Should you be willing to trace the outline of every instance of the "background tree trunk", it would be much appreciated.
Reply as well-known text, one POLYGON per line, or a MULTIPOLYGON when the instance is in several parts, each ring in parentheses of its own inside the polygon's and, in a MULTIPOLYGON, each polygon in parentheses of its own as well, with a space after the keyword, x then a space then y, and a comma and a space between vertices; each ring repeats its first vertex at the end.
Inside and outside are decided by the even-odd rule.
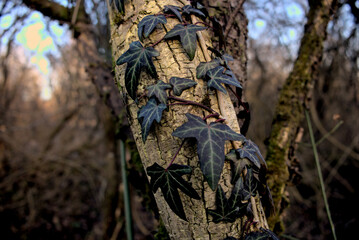
MULTIPOLYGON (((181 197, 188 222, 182 220, 172 212, 165 201, 160 190, 156 192, 155 197, 163 221, 172 239, 223 239, 228 236, 240 237, 241 232, 240 225, 244 219, 239 219, 234 223, 224 223, 214 224, 206 213, 206 208, 215 209, 215 194, 204 180, 200 169, 197 154, 193 142, 187 141, 176 159, 176 163, 189 165, 194 169, 189 180, 202 198, 201 200, 194 200, 181 193, 181 197)), ((167 166, 183 140, 171 136, 173 131, 187 121, 184 114, 189 112, 201 117, 205 114, 203 110, 193 106, 171 106, 168 112, 164 110, 161 122, 155 126, 148 136, 146 143, 142 141, 140 124, 137 119, 137 112, 146 102, 143 98, 138 105, 123 91, 128 113, 129 121, 138 150, 145 168, 157 162, 160 166, 167 166)), ((234 130, 239 132, 239 127, 236 120, 236 115, 229 98, 226 94, 224 101, 230 105, 228 110, 220 112, 218 99, 216 94, 208 91, 206 84, 201 80, 196 79, 196 74, 195 70, 198 64, 207 60, 202 49, 198 45, 195 58, 190 62, 178 40, 162 42, 155 47, 161 54, 154 61, 160 80, 168 83, 172 76, 192 79, 198 83, 197 87, 187 90, 180 97, 199 102, 209 101, 212 108, 220 113, 228 119, 233 119, 227 123, 234 130)), ((149 1, 135 0, 125 5, 126 13, 124 17, 119 16, 114 10, 111 15, 111 40, 113 47, 114 61, 128 49, 131 42, 138 41, 137 32, 137 25, 144 16, 159 13, 167 5, 183 6, 186 2, 173 0, 159 1, 149 1)), ((145 45, 156 42, 179 21, 175 19, 168 19, 168 23, 151 34, 149 38, 144 40, 145 45)), ((231 186, 229 177, 230 173, 230 166, 226 162, 220 182, 225 192, 229 192, 231 186)), ((138 93, 142 94, 148 85, 155 84, 157 80, 151 78, 145 73, 141 73, 141 78, 138 93)), ((116 77, 119 87, 123 89, 124 83, 125 64, 116 68, 116 77)), ((211 46, 208 33, 202 31, 207 46, 211 46)))
MULTIPOLYGON (((275 205, 275 213, 269 220, 271 228, 275 227, 275 223, 280 223, 280 215, 284 205, 287 205, 283 199, 286 184, 289 179, 288 167, 294 152, 289 150, 294 149, 295 139, 304 118, 304 109, 305 105, 310 99, 310 92, 317 77, 319 64, 323 54, 323 44, 326 38, 326 29, 329 21, 338 6, 338 1, 334 0, 326 1, 309 1, 310 10, 307 16, 307 22, 304 28, 304 33, 297 58, 292 71, 288 77, 281 91, 272 125, 271 135, 270 136, 267 157, 269 184, 275 205)), ((278 224, 276 227, 278 231, 282 231, 283 227, 278 224)))

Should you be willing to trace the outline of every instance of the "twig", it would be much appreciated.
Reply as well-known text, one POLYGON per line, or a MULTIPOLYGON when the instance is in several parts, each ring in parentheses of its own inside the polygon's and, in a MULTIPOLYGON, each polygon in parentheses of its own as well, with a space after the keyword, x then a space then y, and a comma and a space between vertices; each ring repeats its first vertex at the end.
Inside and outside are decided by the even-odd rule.
POLYGON ((327 199, 325 187, 323 178, 318 154, 316 145, 313 131, 309 114, 308 110, 306 108, 305 112, 305 116, 307 121, 310 138, 313 150, 314 156, 315 161, 317 169, 319 179, 324 203, 328 217, 328 218, 331 228, 334 240, 336 240, 337 239, 334 225, 332 220, 328 202, 327 199))
POLYGON ((81 0, 77 0, 73 15, 71 21, 71 25, 74 25, 76 22, 80 6, 81 2, 81 0))
MULTIPOLYGON (((340 142, 335 138, 329 135, 328 135, 326 139, 335 146, 344 152, 349 152, 350 156, 356 160, 359 161, 359 154, 340 142)), ((328 132, 327 131, 320 121, 314 106, 314 101, 311 101, 310 107, 310 111, 312 118, 313 122, 322 135, 327 135, 328 132)))
POLYGON ((236 7, 232 13, 231 12, 230 18, 227 24, 226 28, 224 32, 224 38, 225 40, 228 36, 230 30, 234 22, 236 16, 243 4, 244 4, 245 0, 241 0, 236 7))
POLYGON ((316 146, 317 146, 325 140, 337 130, 344 122, 345 121, 341 121, 337 123, 334 128, 324 135, 321 139, 316 142, 316 146))

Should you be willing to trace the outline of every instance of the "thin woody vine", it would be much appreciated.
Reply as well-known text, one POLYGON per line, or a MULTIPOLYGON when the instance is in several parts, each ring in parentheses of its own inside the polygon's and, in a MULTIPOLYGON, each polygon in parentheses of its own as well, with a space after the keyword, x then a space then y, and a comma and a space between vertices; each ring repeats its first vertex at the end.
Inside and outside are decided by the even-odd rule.
MULTIPOLYGON (((225 222, 233 222, 237 219, 246 216, 247 220, 242 225, 242 239, 279 239, 268 229, 261 228, 255 232, 250 232, 250 226, 258 224, 254 220, 254 214, 251 198, 260 195, 267 205, 272 202, 270 192, 265 180, 266 168, 266 163, 257 145, 232 129, 224 123, 225 121, 220 114, 205 104, 180 98, 183 91, 196 87, 197 83, 191 79, 170 76, 169 84, 159 79, 152 59, 159 56, 160 52, 154 48, 158 43, 171 39, 179 39, 191 62, 196 54, 197 40, 196 32, 211 29, 216 33, 221 31, 218 24, 212 24, 217 28, 211 27, 210 22, 214 20, 207 16, 207 12, 202 5, 195 1, 191 1, 191 5, 187 5, 182 7, 169 5, 165 6, 161 13, 146 16, 138 23, 138 36, 139 40, 131 43, 128 50, 117 59, 116 64, 121 65, 127 63, 125 74, 125 87, 129 96, 139 105, 139 99, 147 99, 145 106, 139 106, 138 119, 141 125, 142 139, 145 143, 155 122, 160 123, 163 111, 174 105, 191 105, 202 109, 207 113, 203 118, 186 112, 188 121, 173 131, 172 136, 180 138, 182 142, 172 159, 168 159, 168 165, 163 167, 156 163, 146 168, 147 174, 151 177, 150 184, 154 193, 160 188, 165 200, 171 209, 177 216, 186 221, 186 217, 178 190, 192 198, 198 200, 202 199, 189 182, 182 178, 183 175, 190 174, 192 170, 191 166, 175 164, 176 158, 187 139, 195 138, 197 142, 197 152, 202 172, 211 189, 216 192, 216 209, 206 209, 214 223, 225 222), (180 22, 171 29, 157 42, 149 46, 144 46, 141 42, 150 35, 158 25, 167 23, 167 18, 175 18, 180 22), (234 186, 228 200, 219 182, 225 160, 230 161, 232 168, 231 182, 234 186), (138 87, 140 79, 140 74, 144 69, 152 78, 157 79, 157 83, 146 87, 146 91, 138 95, 138 87), (225 140, 239 141, 243 144, 225 155, 225 140), (198 22, 191 22, 191 14, 202 19, 198 22), (209 119, 216 119, 210 123, 209 119)), ((230 86, 241 89, 241 85, 227 63, 234 59, 221 49, 217 50, 209 48, 213 56, 210 62, 201 62, 196 69, 196 78, 206 80, 208 89, 215 89, 227 94, 225 84, 232 92, 237 93, 230 86)), ((120 14, 124 12, 123 0, 115 0, 115 5, 120 14)), ((242 107, 248 112, 247 107, 242 102, 239 96, 235 94, 242 107)), ((225 239, 236 239, 231 236, 225 239)))

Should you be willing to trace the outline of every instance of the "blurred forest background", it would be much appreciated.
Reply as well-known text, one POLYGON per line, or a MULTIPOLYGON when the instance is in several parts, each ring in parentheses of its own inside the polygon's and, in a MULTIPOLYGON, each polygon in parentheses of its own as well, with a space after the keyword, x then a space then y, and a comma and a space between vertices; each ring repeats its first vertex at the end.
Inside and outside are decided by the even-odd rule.
MULTIPOLYGON (((106 89, 96 89, 92 73, 85 69, 86 57, 79 52, 76 31, 60 21, 54 21, 29 8, 21 0, 2 0, 0 4, 0 222, 0 238, 8 240, 23 239, 125 239, 124 215, 119 156, 119 139, 125 139, 127 149, 135 149, 125 124, 114 117, 106 106, 106 89)), ((310 110, 317 140, 327 136, 318 146, 329 203, 339 239, 353 238, 359 227, 359 183, 358 179, 359 163, 359 34, 359 0, 342 0, 334 19, 330 22, 319 76, 314 87, 310 110)), ((244 95, 250 106, 251 120, 247 137, 257 143, 264 155, 279 92, 296 58, 305 23, 308 6, 307 0, 247 0, 244 5, 248 21, 248 80, 244 95)), ((286 229, 282 239, 292 236, 298 239, 331 239, 331 233, 321 193, 306 125, 303 121, 303 137, 295 153, 295 164, 290 165, 291 180, 285 194, 291 204, 282 215, 286 229)), ((164 239, 156 207, 136 151, 130 150, 126 155, 131 195, 131 201, 135 239, 164 239)), ((84 0, 84 7, 90 17, 97 40, 98 55, 105 59, 110 73, 112 68, 109 27, 106 0, 84 0)), ((71 10, 76 4, 75 0, 55 0, 71 10)))

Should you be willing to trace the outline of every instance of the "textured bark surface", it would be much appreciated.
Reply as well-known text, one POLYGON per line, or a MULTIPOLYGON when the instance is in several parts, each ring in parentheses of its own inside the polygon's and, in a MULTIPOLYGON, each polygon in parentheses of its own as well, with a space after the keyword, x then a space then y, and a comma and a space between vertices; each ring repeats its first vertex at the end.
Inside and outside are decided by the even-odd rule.
MULTIPOLYGON (((269 183, 275 205, 276 213, 268 220, 272 229, 280 220, 280 215, 283 203, 282 198, 289 175, 287 166, 290 164, 290 148, 294 143, 298 129, 304 118, 304 107, 306 102, 309 98, 310 91, 316 78, 318 67, 322 57, 323 51, 323 43, 326 37, 326 29, 329 21, 338 4, 337 0, 323 1, 309 1, 310 9, 308 14, 303 37, 301 41, 299 52, 292 71, 288 77, 281 91, 279 101, 275 112, 275 116, 273 121, 267 156, 269 183)), ((279 223, 276 227, 280 230, 282 228, 279 223)))
MULTIPOLYGON (((216 224, 212 222, 212 218, 206 214, 206 208, 215 209, 215 194, 204 180, 200 169, 194 142, 187 141, 176 159, 176 163, 190 165, 193 169, 192 174, 187 178, 201 196, 202 200, 194 200, 181 193, 181 197, 188 222, 179 219, 170 209, 164 199, 160 190, 156 191, 155 198, 163 221, 172 239, 223 239, 228 236, 240 237, 241 232, 240 225, 243 220, 239 219, 234 223, 224 223, 216 224)), ((207 113, 195 106, 171 106, 168 112, 164 111, 160 124, 156 124, 147 139, 146 144, 142 141, 140 124, 137 119, 137 112, 147 101, 143 99, 137 104, 125 94, 125 99, 127 107, 129 120, 135 141, 145 168, 156 162, 162 166, 166 167, 177 150, 182 140, 171 136, 173 131, 187 121, 184 114, 188 112, 202 117, 207 113)), ((203 103, 209 101, 212 108, 219 112, 219 105, 216 92, 209 91, 203 81, 196 78, 195 70, 200 61, 205 61, 204 53, 198 44, 196 55, 193 61, 189 61, 187 56, 177 39, 159 43, 155 48, 161 53, 154 61, 160 80, 168 83, 172 76, 194 79, 199 85, 183 92, 181 98, 189 99, 203 103)), ((115 60, 128 49, 131 42, 138 41, 137 32, 137 25, 144 16, 158 13, 166 5, 173 5, 182 6, 188 2, 183 1, 168 0, 149 1, 135 0, 125 5, 126 13, 123 18, 112 12, 112 40, 114 59, 115 60)), ((163 37, 178 21, 174 19, 168 19, 168 23, 156 29, 149 38, 144 40, 144 44, 148 46, 163 37)), ((236 120, 236 116, 232 106, 220 113, 233 121, 227 121, 233 130, 239 132, 239 127, 236 120)), ((230 174, 229 163, 225 164, 220 183, 225 191, 229 193, 231 187, 229 179, 230 174)), ((150 77, 145 73, 141 73, 141 78, 138 90, 138 96, 143 93, 146 86, 156 83, 157 80, 150 77)), ((124 82, 125 65, 116 67, 116 76, 119 85, 123 90, 124 82)), ((211 46, 208 33, 202 31, 207 46, 211 46)), ((231 104, 229 97, 225 96, 224 101, 231 104)))

